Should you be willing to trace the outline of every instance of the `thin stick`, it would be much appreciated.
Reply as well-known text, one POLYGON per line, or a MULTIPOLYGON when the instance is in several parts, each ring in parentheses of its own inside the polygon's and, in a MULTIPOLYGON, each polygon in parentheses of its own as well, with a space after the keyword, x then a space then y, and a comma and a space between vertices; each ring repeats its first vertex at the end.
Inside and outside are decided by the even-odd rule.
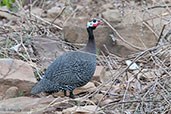
POLYGON ((169 7, 167 8, 171 7, 171 5, 167 6, 168 5, 162 5, 164 6, 161 5, 157 5, 159 6, 154 6, 143 9, 142 11, 153 9, 158 8, 166 8, 169 7))
POLYGON ((68 20, 73 16, 78 9, 77 7, 71 14, 64 22, 63 25, 65 25, 68 20))
POLYGON ((50 24, 52 23, 48 21, 43 19, 43 18, 40 17, 32 13, 31 14, 31 15, 44 22, 50 25, 52 25, 60 30, 62 30, 64 29, 54 24, 50 24))
POLYGON ((102 18, 103 21, 112 29, 123 42, 134 48, 138 50, 142 50, 140 51, 144 50, 140 47, 135 46, 129 42, 124 39, 116 30, 116 29, 113 28, 111 24, 108 23, 110 22, 108 22, 104 19, 102 18))
POLYGON ((54 22, 63 12, 66 8, 66 7, 67 6, 63 7, 61 11, 54 19, 51 23, 52 24, 54 24, 54 22))
POLYGON ((10 14, 17 17, 22 17, 13 12, 6 10, 4 10, 0 9, 1 12, 9 13, 10 14))
POLYGON ((147 103, 152 102, 161 102, 158 100, 159 101, 147 100, 131 100, 133 101, 128 101, 116 102, 112 102, 107 105, 102 106, 102 108, 98 110, 102 110, 110 106, 121 104, 134 103, 149 102, 147 103))
POLYGON ((163 25, 162 30, 159 37, 157 42, 156 45, 156 47, 159 43, 163 35, 163 32, 166 26, 166 25, 167 24, 163 25))

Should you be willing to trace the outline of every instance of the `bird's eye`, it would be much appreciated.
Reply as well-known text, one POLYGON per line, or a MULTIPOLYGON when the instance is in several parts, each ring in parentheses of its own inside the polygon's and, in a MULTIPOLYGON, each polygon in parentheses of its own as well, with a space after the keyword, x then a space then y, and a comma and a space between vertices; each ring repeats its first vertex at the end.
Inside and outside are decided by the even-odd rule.
POLYGON ((94 24, 96 21, 97 20, 93 20, 94 24))

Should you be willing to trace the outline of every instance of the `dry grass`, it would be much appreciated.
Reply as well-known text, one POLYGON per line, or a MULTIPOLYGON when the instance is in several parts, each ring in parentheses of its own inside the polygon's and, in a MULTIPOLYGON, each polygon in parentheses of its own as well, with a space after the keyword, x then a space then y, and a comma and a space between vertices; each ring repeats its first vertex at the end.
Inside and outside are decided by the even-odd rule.
MULTIPOLYGON (((108 56, 102 55, 97 55, 99 65, 103 65, 111 71, 111 79, 105 82, 100 84, 93 93, 90 93, 83 97, 73 100, 79 102, 85 102, 92 105, 97 106, 95 112, 104 113, 138 113, 156 113, 167 114, 171 113, 171 47, 171 27, 170 29, 171 21, 169 15, 171 15, 170 5, 166 4, 163 0, 160 3, 153 0, 153 3, 149 6, 142 6, 142 14, 149 14, 149 10, 160 7, 160 6, 168 12, 162 15, 156 14, 154 18, 159 18, 166 23, 161 26, 163 26, 161 31, 157 31, 155 26, 150 26, 148 23, 149 20, 153 21, 153 18, 149 18, 148 21, 139 17, 137 18, 141 20, 142 24, 148 27, 150 31, 154 33, 158 40, 156 46, 144 50, 131 44, 123 38, 117 33, 121 40, 136 49, 141 50, 137 53, 130 55, 126 58, 119 57, 113 54, 108 52, 108 56), (130 60, 134 63, 137 63, 139 67, 137 70, 131 70, 128 68, 132 65, 127 66, 125 63, 125 60, 130 60), (91 100, 96 94, 103 94, 103 96, 97 103, 91 100), (110 102, 107 102, 107 99, 110 99, 110 102), (167 14, 168 16, 162 16, 167 14), (119 72, 112 72, 117 71, 119 72)), ((34 56, 32 47, 32 43, 31 38, 34 36, 47 36, 58 37, 61 33, 62 27, 58 26, 53 23, 54 21, 50 22, 32 13, 31 14, 31 10, 24 9, 17 1, 20 10, 25 13, 15 13, 5 10, 0 11, 8 13, 16 17, 15 21, 9 22, 0 27, 0 35, 3 39, 0 43, 0 58, 12 58, 21 59, 29 63, 33 67, 40 77, 39 71, 41 70, 35 61, 36 56, 34 56), (16 24, 15 28, 11 26, 13 22, 16 24), (54 30, 59 31, 55 34, 54 30)), ((77 45, 65 42, 62 38, 59 40, 55 40, 53 41, 63 45, 62 48, 66 48, 70 50, 72 44, 72 49, 77 45)), ((64 19, 63 18, 63 23, 66 23, 74 14, 78 10, 74 10, 73 12, 64 19)), ((52 103, 40 110, 45 110, 46 108, 56 106, 57 102, 53 101, 52 103)), ((118 32, 110 25, 110 23, 103 19, 105 23, 111 27, 114 32, 118 32)), ((66 99, 64 102, 68 103, 71 99, 66 99)), ((67 8, 63 7, 60 14, 67 8)), ((39 7, 44 7, 41 2, 39 7)), ((35 6, 32 4, 30 7, 30 9, 35 6)), ((126 1, 125 4, 130 5, 126 1)))

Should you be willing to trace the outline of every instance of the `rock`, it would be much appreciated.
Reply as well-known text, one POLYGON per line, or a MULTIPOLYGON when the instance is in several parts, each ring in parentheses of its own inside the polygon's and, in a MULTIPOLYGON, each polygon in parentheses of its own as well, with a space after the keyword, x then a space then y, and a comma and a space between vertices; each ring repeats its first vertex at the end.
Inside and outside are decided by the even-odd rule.
MULTIPOLYGON (((120 26, 117 28, 116 28, 122 37, 127 41, 133 45, 137 47, 141 47, 139 48, 144 49, 150 48, 156 45, 157 40, 155 36, 148 28, 144 26, 143 29, 143 31, 141 30, 142 28, 143 27, 137 24, 128 24, 126 25, 120 26)), ((118 45, 122 45, 127 48, 131 51, 132 50, 132 51, 136 49, 133 49, 128 45, 126 44, 122 41, 118 41, 118 43, 117 41, 118 45)), ((119 39, 118 37, 115 38, 119 39)))
POLYGON ((36 49, 35 53, 40 56, 39 64, 41 64, 42 69, 46 69, 57 57, 61 55, 65 52, 62 47, 65 44, 59 44, 59 41, 56 40, 58 40, 57 38, 47 37, 33 37, 32 40, 33 40, 35 51, 36 49))
MULTIPOLYGON (((163 26, 160 26, 166 23, 168 22, 165 20, 161 20, 161 18, 160 17, 156 17, 156 15, 160 15, 166 17, 164 18, 168 18, 168 14, 165 10, 164 8, 158 8, 156 9, 151 9, 147 12, 149 13, 144 13, 145 9, 144 11, 140 10, 132 9, 127 9, 125 13, 125 15, 122 22, 124 24, 122 25, 131 24, 137 24, 141 26, 142 27, 141 29, 143 29, 144 25, 145 26, 147 25, 143 24, 143 22, 147 22, 145 23, 154 30, 154 32, 158 34, 159 36, 158 32, 160 33, 163 26)), ((149 28, 149 32, 153 32, 150 30, 149 28)), ((140 30, 142 31, 144 30, 142 30, 140 30)))
MULTIPOLYGON (((117 41, 117 45, 113 45, 113 41, 112 40, 109 36, 112 32, 113 31, 109 28, 105 26, 99 26, 94 32, 94 33, 96 40, 96 45, 97 49, 99 49, 105 53, 106 51, 106 50, 104 46, 105 45, 109 51, 109 52, 114 54, 123 56, 127 55, 132 54, 133 51, 130 49, 126 47, 125 47, 124 43, 121 42, 121 43, 117 41)), ((85 25, 86 25, 87 20, 84 18, 81 18, 77 19, 71 19, 69 23, 68 21, 67 23, 64 27, 64 39, 70 42, 75 43, 87 43, 88 37, 88 36, 85 25)), ((122 29, 124 29, 123 27, 122 29)))
POLYGON ((107 3, 103 5, 102 4, 102 8, 105 10, 110 9, 114 9, 114 7, 111 3, 107 3))
POLYGON ((18 87, 21 92, 26 95, 29 94, 30 91, 37 81, 36 80, 34 75, 33 70, 30 65, 25 62, 21 61, 22 60, 10 59, 0 59, 0 89, 1 93, 0 94, 6 93, 5 92, 6 90, 12 86, 14 86, 18 87))
POLYGON ((91 91, 95 90, 96 87, 95 87, 94 83, 90 82, 89 82, 84 86, 76 88, 73 92, 74 94, 78 94, 82 92, 93 92, 91 91))
MULTIPOLYGON (((113 25, 113 26, 122 37, 123 38, 132 45, 135 45, 132 48, 131 46, 124 42, 117 36, 115 32, 114 32, 106 25, 100 25, 94 32, 94 33, 96 40, 96 47, 102 51, 106 54, 107 54, 106 47, 110 53, 123 57, 127 57, 129 55, 141 51, 134 48, 135 47, 137 47, 142 50, 145 49, 150 48, 156 45, 157 39, 155 35, 145 26, 143 28, 143 32, 142 30, 142 26, 136 23, 137 24, 128 24, 120 21, 109 21, 110 24, 113 25), (113 43, 113 41, 111 37, 110 38, 111 33, 113 34, 115 35, 113 35, 116 40, 116 43, 113 43), (120 22, 122 23, 116 26, 116 22, 118 23, 120 22), (105 44, 106 48, 104 46, 105 44)), ((83 17, 80 17, 76 18, 72 18, 64 25, 63 29, 64 35, 64 39, 72 43, 84 43, 86 44, 88 39, 88 35, 86 29, 86 23, 88 20, 88 18, 83 17)), ((112 11, 110 12, 115 12, 116 10, 112 11)), ((119 15, 118 18, 119 19, 120 19, 119 15)))
POLYGON ((25 109, 23 108, 29 107, 27 106, 33 105, 40 99, 38 98, 34 99, 36 98, 24 97, 16 97, 18 98, 13 98, 1 101, 0 104, 0 111, 21 111, 25 109))
POLYGON ((54 7, 53 7, 47 11, 48 14, 47 15, 48 17, 53 18, 55 18, 58 14, 59 16, 59 14, 61 10, 61 8, 56 6, 54 7))
POLYGON ((104 67, 102 66, 96 66, 96 68, 93 78, 92 76, 92 80, 94 80, 100 82, 100 77, 103 76, 104 76, 105 71, 106 71, 104 67))
POLYGON ((35 7, 30 11, 37 16, 41 16, 44 11, 42 11, 44 10, 38 7, 35 7))
POLYGON ((75 106, 64 110, 63 109, 62 114, 72 114, 70 113, 75 114, 87 114, 94 113, 94 112, 96 108, 96 106, 90 105, 86 106, 82 106, 84 107, 79 106, 75 106))
POLYGON ((72 104, 76 102, 73 102, 73 100, 69 101, 69 98, 67 102, 65 98, 59 98, 61 97, 56 98, 50 97, 49 96, 47 97, 36 98, 30 97, 19 97, 6 99, 1 101, 0 104, 0 113, 3 114, 12 113, 19 114, 17 113, 22 114, 30 113, 33 114, 50 114, 56 112, 60 112, 64 109, 69 108, 73 106, 72 104), (62 102, 65 101, 66 101, 66 102, 62 102))
POLYGON ((106 11, 102 13, 103 18, 110 22, 114 24, 117 24, 121 22, 122 16, 120 12, 118 12, 120 11, 116 9, 115 11, 115 9, 109 10, 111 9, 107 9, 106 11))
POLYGON ((18 96, 19 92, 19 91, 18 87, 12 86, 14 87, 10 87, 10 88, 6 90, 5 95, 5 99, 16 97, 18 96))
MULTIPOLYGON (((122 37, 123 38, 132 45, 139 48, 139 49, 144 50, 148 48, 150 48, 156 45, 157 40, 155 35, 146 27, 143 28, 143 31, 141 31, 141 26, 137 24, 128 24, 126 25, 119 25, 115 28, 117 31, 122 37)), ((109 52, 116 55, 123 57, 127 57, 129 55, 141 51, 132 47, 124 42, 114 33, 114 36, 116 40, 116 44, 115 45, 111 42, 114 42, 110 39, 108 39, 108 42, 104 43, 106 46, 109 52)), ((103 50, 105 49, 99 48, 103 50)))
MULTIPOLYGON (((138 18, 142 18, 142 13, 138 10, 126 10, 128 11, 124 13, 126 13, 122 21, 122 22, 125 26, 127 24, 140 23, 141 25, 141 20, 138 18)), ((143 18, 144 18, 144 17, 143 16, 143 18)))
MULTIPOLYGON (((25 112, 25 113, 27 112, 31 112, 29 111, 36 113, 36 114, 38 113, 40 114, 40 111, 42 114, 43 109, 55 99, 56 98, 39 98, 23 97, 15 97, 17 98, 12 98, 4 100, 0 102, 0 112, 3 113, 1 112, 7 113, 8 111, 8 113, 12 112, 10 113, 17 112, 22 112, 20 113, 25 112)), ((59 102, 57 101, 62 101, 60 99, 58 100, 58 99, 55 101, 59 102)))
POLYGON ((16 79, 20 80, 27 81, 35 83, 36 81, 35 77, 34 76, 32 68, 25 62, 20 60, 12 59, 0 59, 0 69, 1 75, 0 73, 0 78, 5 79, 13 79, 17 80, 16 79))
MULTIPOLYGON (((87 21, 89 21, 88 18, 82 17, 78 17, 80 18, 72 18, 64 25, 63 29, 64 35, 64 39, 70 42, 75 43, 85 43, 86 45, 88 38, 88 34, 86 28, 87 21)), ((109 38, 109 34, 111 31, 112 30, 105 26, 99 26, 94 32, 94 33, 96 40, 96 44, 97 48, 102 49, 104 49, 104 46, 102 45, 109 45, 107 44, 111 42, 111 40, 109 38)))
POLYGON ((66 23, 65 24, 63 28, 64 35, 64 39, 73 43, 76 42, 82 42, 82 43, 86 41, 87 39, 88 41, 87 37, 87 33, 85 27, 86 29, 86 23, 87 25, 88 18, 82 17, 78 17, 80 18, 72 18, 66 23), (80 36, 82 33, 82 37, 80 36))
MULTIPOLYGON (((106 48, 103 46, 105 45, 109 51, 111 53, 122 56, 126 56, 133 53, 132 49, 130 49, 127 47, 125 47, 125 43, 117 41, 117 44, 115 45, 114 46, 112 38, 109 37, 112 32, 112 31, 109 27, 101 25, 94 32, 96 40, 96 45, 97 49, 99 49, 105 53, 106 52, 106 48)), ((63 29, 64 35, 64 39, 70 42, 75 43, 87 43, 88 37, 88 35, 86 29, 86 22, 89 20, 86 18, 81 17, 77 18, 73 18, 71 19, 64 25, 63 29)), ((123 29, 125 28, 121 28, 121 30, 123 29)), ((119 29, 120 31, 120 28, 119 29)))

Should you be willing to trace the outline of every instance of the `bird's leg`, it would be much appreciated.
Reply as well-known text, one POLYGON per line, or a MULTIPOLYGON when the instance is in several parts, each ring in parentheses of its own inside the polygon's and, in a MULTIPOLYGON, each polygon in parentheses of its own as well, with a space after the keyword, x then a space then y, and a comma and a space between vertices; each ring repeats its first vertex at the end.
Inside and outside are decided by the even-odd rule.
POLYGON ((67 96, 66 90, 64 90, 64 96, 67 96))
POLYGON ((70 96, 68 97, 72 98, 75 98, 73 94, 73 91, 70 91, 70 96))

